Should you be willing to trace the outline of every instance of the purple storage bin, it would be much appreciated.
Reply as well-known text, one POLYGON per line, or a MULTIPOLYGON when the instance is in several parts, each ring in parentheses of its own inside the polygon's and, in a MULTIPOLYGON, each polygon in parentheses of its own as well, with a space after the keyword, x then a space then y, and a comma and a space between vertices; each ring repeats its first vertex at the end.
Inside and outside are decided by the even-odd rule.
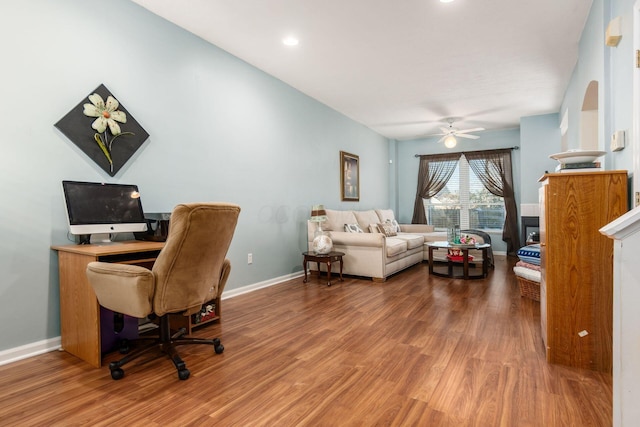
POLYGON ((124 315, 124 326, 121 332, 118 333, 114 331, 114 312, 103 307, 100 307, 101 351, 104 354, 118 349, 118 344, 121 339, 133 340, 138 338, 138 318, 124 315))

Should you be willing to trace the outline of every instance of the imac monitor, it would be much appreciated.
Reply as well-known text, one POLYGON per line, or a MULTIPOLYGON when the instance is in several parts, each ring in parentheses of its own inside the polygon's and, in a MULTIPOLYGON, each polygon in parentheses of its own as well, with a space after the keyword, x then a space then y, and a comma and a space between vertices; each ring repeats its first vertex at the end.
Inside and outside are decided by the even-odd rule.
POLYGON ((68 181, 62 182, 70 233, 82 236, 79 243, 89 243, 89 236, 93 234, 108 234, 126 232, 139 232, 146 231, 147 226, 137 186, 124 184, 114 184, 68 181))

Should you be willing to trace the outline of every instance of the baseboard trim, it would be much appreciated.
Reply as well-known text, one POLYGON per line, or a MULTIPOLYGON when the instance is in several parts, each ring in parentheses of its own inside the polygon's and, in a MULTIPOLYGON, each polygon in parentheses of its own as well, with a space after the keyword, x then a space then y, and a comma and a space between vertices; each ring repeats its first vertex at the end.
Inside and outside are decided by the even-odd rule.
MULTIPOLYGON (((61 349, 61 336, 48 339, 5 350, 0 351, 0 366, 39 355, 44 353, 61 349)), ((223 300, 254 291, 260 289, 269 287, 289 280, 303 276, 303 271, 298 272, 261 282, 226 291, 223 294, 221 298, 223 300)))
POLYGON ((302 271, 282 276, 265 281, 257 283, 234 289, 226 290, 222 293, 221 299, 223 300, 251 292, 260 289, 270 287, 289 280, 300 277, 304 275, 302 271))
POLYGON ((1 351, 0 352, 0 366, 21 360, 59 349, 61 348, 61 341, 60 336, 36 342, 13 348, 1 351))

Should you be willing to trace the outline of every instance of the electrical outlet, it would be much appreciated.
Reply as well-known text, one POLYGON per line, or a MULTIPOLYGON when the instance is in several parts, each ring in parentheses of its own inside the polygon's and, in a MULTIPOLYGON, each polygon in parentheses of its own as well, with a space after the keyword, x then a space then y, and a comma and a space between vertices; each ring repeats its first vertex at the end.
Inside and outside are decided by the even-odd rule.
POLYGON ((252 253, 249 253, 248 256, 247 260, 248 264, 252 264, 253 260, 253 258, 252 253))

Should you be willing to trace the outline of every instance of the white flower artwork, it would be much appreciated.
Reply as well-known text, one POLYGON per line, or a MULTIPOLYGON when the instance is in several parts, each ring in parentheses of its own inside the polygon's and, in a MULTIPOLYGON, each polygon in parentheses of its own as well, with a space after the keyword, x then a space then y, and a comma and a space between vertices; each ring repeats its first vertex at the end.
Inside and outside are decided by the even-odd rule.
POLYGON ((126 110, 104 85, 100 85, 55 125, 59 130, 97 164, 112 177, 120 170, 147 139, 149 135, 126 110))

